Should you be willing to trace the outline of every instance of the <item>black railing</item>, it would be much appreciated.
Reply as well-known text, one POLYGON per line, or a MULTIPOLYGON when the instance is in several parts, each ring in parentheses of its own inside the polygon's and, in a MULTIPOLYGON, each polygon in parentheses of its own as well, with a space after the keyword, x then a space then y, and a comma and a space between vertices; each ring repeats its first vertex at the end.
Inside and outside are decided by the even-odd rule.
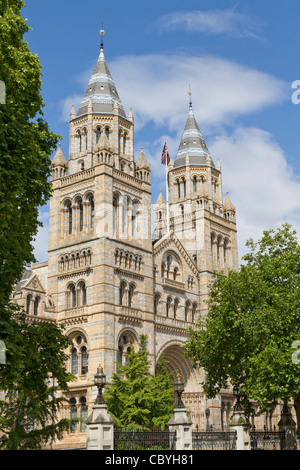
POLYGON ((283 443, 285 439, 285 432, 279 431, 278 432, 274 431, 255 431, 250 431, 251 447, 252 450, 262 450, 260 449, 269 450, 279 450, 283 447, 283 443))
POLYGON ((175 450, 176 436, 176 432, 172 431, 156 429, 150 430, 146 429, 134 431, 123 428, 114 431, 114 450, 175 450))
POLYGON ((237 433, 235 431, 231 432, 227 431, 205 432, 193 431, 192 435, 193 443, 193 450, 235 450, 236 448, 237 433))

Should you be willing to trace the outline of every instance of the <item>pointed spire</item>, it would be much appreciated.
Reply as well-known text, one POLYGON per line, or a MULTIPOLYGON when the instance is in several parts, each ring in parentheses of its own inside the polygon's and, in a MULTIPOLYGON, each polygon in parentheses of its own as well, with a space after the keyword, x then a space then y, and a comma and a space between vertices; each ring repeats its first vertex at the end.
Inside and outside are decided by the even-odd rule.
POLYGON ((126 118, 124 108, 120 99, 104 55, 104 50, 103 41, 104 31, 102 28, 100 32, 101 38, 100 53, 94 70, 87 87, 86 92, 80 104, 77 116, 81 116, 88 113, 88 106, 91 99, 93 108, 93 113, 106 114, 114 114, 114 103, 117 102, 119 113, 122 117, 126 118))
POLYGON ((226 197, 224 204, 224 207, 223 205, 224 210, 229 211, 227 210, 231 211, 235 211, 236 208, 235 207, 232 203, 228 193, 228 191, 226 197))
POLYGON ((76 114, 75 113, 74 105, 72 103, 72 106, 70 114, 70 119, 71 121, 74 117, 75 119, 76 114))
MULTIPOLYGON (((189 97, 189 111, 184 131, 183 132, 181 140, 174 164, 174 168, 186 165, 186 156, 188 152, 191 165, 207 165, 206 159, 209 154, 209 152, 198 125, 193 112, 192 99, 191 100, 192 93, 190 88, 188 93, 189 97)), ((210 163, 213 167, 214 165, 210 158, 210 163)))
POLYGON ((156 202, 156 205, 161 206, 167 205, 166 204, 165 200, 162 194, 162 190, 160 188, 160 193, 156 202))
POLYGON ((136 163, 136 168, 139 169, 144 169, 151 170, 151 165, 149 164, 143 151, 143 147, 141 147, 141 151, 136 163))
POLYGON ((61 166, 66 168, 68 167, 68 163, 64 156, 64 155, 61 149, 61 145, 59 142, 59 147, 57 150, 56 154, 53 159, 52 161, 52 165, 55 166, 61 166))

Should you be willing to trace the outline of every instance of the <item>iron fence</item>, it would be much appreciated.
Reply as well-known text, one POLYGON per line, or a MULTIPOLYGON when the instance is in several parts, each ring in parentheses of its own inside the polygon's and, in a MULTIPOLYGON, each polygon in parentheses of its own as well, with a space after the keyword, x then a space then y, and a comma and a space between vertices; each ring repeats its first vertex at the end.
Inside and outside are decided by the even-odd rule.
POLYGON ((280 432, 272 431, 250 431, 251 447, 252 450, 278 450, 282 449, 285 438, 285 432, 279 431, 280 432))
POLYGON ((237 434, 235 430, 231 432, 227 431, 205 432, 193 431, 192 435, 193 443, 193 450, 235 450, 236 446, 237 434))
POLYGON ((114 450, 175 450, 176 436, 176 432, 172 431, 157 429, 151 429, 153 430, 146 429, 134 431, 135 430, 129 430, 125 428, 114 430, 114 450))

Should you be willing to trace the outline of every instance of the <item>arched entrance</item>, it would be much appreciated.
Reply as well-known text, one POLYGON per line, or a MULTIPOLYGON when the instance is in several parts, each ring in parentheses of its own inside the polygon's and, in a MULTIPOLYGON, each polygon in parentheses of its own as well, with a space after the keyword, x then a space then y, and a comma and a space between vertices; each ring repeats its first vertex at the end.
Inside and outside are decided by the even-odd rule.
POLYGON ((183 342, 171 341, 162 347, 158 354, 157 359, 158 360, 162 357, 166 364, 167 371, 170 373, 176 371, 175 377, 179 373, 184 384, 184 392, 182 397, 185 407, 189 410, 191 419, 192 419, 194 426, 202 424, 204 401, 204 396, 201 384, 205 378, 202 370, 193 368, 192 361, 184 355, 182 348, 183 342))

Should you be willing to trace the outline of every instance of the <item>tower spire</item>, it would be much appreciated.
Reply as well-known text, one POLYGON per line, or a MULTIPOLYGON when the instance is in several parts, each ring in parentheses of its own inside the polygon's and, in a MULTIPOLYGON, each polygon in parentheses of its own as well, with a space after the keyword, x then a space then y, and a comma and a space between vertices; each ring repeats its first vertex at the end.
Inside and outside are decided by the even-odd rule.
POLYGON ((192 94, 191 90, 191 86, 189 84, 189 89, 188 93, 189 97, 189 108, 192 109, 192 100, 191 98, 192 94))

